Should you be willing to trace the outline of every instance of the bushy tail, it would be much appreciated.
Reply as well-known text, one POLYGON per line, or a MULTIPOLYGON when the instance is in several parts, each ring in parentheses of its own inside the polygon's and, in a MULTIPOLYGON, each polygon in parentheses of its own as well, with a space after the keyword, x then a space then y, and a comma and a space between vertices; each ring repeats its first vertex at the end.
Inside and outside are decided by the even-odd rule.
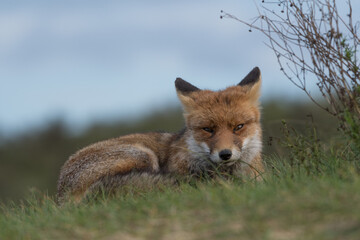
MULTIPOLYGON (((117 194, 125 194, 130 192, 134 193, 145 192, 147 191, 163 189, 167 187, 173 187, 179 185, 179 179, 174 177, 167 174, 163 174, 146 172, 131 172, 127 174, 108 175, 101 178, 91 185, 86 191, 81 198, 72 199, 76 202, 78 202, 84 199, 93 199, 99 196, 107 196, 117 194)), ((62 204, 73 196, 65 194, 57 198, 58 204, 62 204)))
POLYGON ((132 192, 142 192, 171 187, 179 185, 178 179, 174 177, 167 174, 152 173, 146 172, 138 173, 140 172, 132 172, 125 175, 121 174, 111 176, 107 176, 103 177, 90 186, 86 192, 86 195, 90 197, 95 196, 101 193, 102 194, 110 195, 114 194, 132 192))

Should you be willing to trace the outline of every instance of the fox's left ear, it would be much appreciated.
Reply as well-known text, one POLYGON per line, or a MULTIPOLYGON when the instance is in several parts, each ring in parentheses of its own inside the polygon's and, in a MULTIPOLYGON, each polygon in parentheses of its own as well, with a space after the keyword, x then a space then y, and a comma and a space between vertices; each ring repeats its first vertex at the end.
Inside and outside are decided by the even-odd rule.
POLYGON ((251 101, 256 102, 257 102, 260 96, 261 77, 261 73, 259 68, 258 67, 254 67, 248 74, 238 85, 246 89, 246 93, 251 101))

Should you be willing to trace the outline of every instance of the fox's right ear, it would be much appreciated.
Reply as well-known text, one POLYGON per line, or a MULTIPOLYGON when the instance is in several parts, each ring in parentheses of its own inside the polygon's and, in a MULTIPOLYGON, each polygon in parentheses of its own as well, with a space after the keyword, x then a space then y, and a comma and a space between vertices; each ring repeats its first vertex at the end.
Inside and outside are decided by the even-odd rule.
POLYGON ((183 94, 181 95, 186 95, 190 93, 195 91, 199 91, 200 89, 196 87, 184 80, 180 78, 177 78, 175 81, 175 85, 177 92, 183 94))
POLYGON ((200 91, 200 89, 191 84, 184 80, 180 78, 177 78, 175 81, 175 85, 177 93, 178 96, 186 112, 190 112, 193 107, 195 106, 195 102, 193 98, 190 96, 192 92, 200 91))

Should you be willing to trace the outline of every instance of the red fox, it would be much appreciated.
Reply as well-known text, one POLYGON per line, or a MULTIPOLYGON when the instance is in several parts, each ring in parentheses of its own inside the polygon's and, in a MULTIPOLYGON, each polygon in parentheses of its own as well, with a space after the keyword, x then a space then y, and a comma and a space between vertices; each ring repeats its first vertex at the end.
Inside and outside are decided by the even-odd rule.
POLYGON ((124 184, 140 183, 149 184, 165 182, 166 176, 184 176, 195 175, 210 172, 217 166, 221 166, 220 170, 236 176, 247 174, 258 178, 263 169, 261 156, 262 144, 262 132, 260 122, 259 99, 260 94, 261 76, 259 68, 255 67, 238 85, 229 87, 220 91, 201 90, 180 78, 176 78, 175 85, 177 94, 183 106, 185 122, 185 128, 177 133, 148 133, 127 135, 93 144, 78 151, 67 160, 61 170, 58 182, 58 190, 57 197, 60 202, 70 197, 80 201, 88 193, 98 186, 107 187, 120 187, 124 184))

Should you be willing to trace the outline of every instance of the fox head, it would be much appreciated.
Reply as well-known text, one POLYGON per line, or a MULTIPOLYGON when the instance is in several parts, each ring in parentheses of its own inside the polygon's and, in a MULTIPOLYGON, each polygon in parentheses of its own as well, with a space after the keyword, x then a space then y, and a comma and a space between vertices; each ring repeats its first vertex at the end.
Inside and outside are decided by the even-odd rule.
POLYGON ((243 161, 250 163, 253 158, 261 152, 262 143, 261 136, 259 102, 261 79, 260 68, 256 67, 238 84, 219 91, 202 90, 185 81, 180 78, 176 79, 175 84, 178 96, 183 106, 186 125, 189 133, 186 140, 187 147, 190 152, 198 158, 206 158, 214 163, 243 161))

